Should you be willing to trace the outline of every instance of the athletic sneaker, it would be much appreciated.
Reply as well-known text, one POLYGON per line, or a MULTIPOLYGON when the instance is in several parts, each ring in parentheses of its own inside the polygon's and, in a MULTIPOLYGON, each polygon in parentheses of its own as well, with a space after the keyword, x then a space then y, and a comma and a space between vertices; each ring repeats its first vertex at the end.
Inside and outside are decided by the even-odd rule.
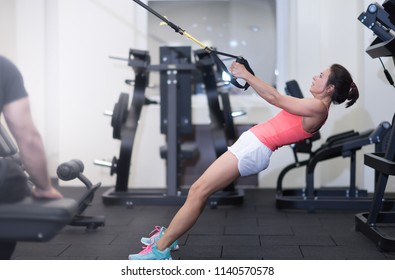
POLYGON ((139 253, 137 254, 130 254, 128 257, 129 260, 172 260, 172 258, 170 252, 170 248, 166 248, 165 250, 161 251, 157 249, 157 247, 156 243, 153 243, 149 245, 139 253))
MULTIPOLYGON (((165 227, 155 226, 154 230, 148 235, 151 237, 142 237, 141 239, 141 243, 147 246, 157 242, 160 239, 164 233, 164 232, 166 229, 165 227)), ((175 251, 179 249, 178 240, 176 240, 170 247, 169 246, 170 250, 175 251)))

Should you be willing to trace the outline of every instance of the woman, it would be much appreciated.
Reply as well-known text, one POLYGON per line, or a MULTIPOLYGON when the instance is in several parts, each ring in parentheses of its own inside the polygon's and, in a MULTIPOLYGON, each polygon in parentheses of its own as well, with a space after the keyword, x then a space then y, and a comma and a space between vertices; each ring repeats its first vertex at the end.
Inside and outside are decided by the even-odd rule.
POLYGON ((335 64, 318 75, 314 76, 310 91, 314 98, 300 99, 280 94, 277 90, 247 71, 245 67, 234 61, 229 69, 235 78, 240 78, 249 83, 259 96, 269 103, 281 109, 279 113, 267 122, 255 126, 241 135, 234 145, 214 162, 190 188, 186 201, 174 217, 168 228, 158 228, 150 238, 143 238, 142 242, 148 246, 138 254, 129 255, 129 259, 134 260, 163 259, 171 259, 170 251, 178 247, 177 239, 190 229, 195 223, 203 210, 210 195, 224 188, 239 177, 255 174, 267 168, 272 152, 284 145, 291 144, 310 137, 320 129, 327 119, 330 105, 344 103, 347 99, 346 108, 354 104, 359 96, 359 92, 349 72, 341 65, 335 64))

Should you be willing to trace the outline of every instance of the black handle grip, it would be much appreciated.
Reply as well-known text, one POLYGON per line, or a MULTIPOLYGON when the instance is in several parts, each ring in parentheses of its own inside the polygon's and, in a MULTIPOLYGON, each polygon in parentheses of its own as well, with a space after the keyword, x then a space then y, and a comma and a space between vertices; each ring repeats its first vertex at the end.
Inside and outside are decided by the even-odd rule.
POLYGON ((251 67, 250 66, 247 60, 242 57, 238 57, 236 60, 236 62, 237 62, 245 66, 248 72, 249 72, 253 75, 255 76, 255 74, 251 67))
MULTIPOLYGON (((247 60, 240 56, 236 58, 236 62, 237 62, 245 66, 246 70, 251 73, 251 74, 255 76, 255 74, 251 67, 250 66, 247 60)), ((242 89, 246 90, 248 89, 250 85, 246 82, 244 86, 242 86, 237 82, 235 78, 232 77, 231 82, 231 83, 240 88, 244 88, 242 89)))
POLYGON ((60 164, 57 169, 57 176, 62 180, 67 181, 72 180, 76 178, 82 173, 84 169, 84 165, 82 161, 77 159, 74 159, 67 162, 60 164))
POLYGON ((387 79, 390 84, 390 85, 394 86, 394 82, 390 74, 386 68, 384 71, 384 72, 387 79))
POLYGON ((230 57, 235 58, 237 63, 243 64, 246 68, 248 72, 255 76, 254 72, 250 66, 247 60, 240 56, 236 56, 214 50, 210 50, 210 52, 209 52, 211 56, 220 68, 228 74, 231 78, 230 82, 235 86, 241 89, 247 90, 250 85, 246 82, 245 85, 243 85, 239 84, 237 80, 230 72, 222 61, 218 56, 218 55, 222 55, 230 57))

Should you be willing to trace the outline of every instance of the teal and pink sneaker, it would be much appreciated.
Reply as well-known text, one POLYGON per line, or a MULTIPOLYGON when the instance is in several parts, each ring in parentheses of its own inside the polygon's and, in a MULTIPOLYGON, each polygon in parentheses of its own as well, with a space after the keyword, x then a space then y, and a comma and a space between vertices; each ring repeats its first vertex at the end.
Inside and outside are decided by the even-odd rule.
MULTIPOLYGON (((166 229, 165 227, 157 226, 155 226, 154 230, 148 235, 151 237, 142 237, 141 239, 141 243, 147 246, 148 246, 155 243, 161 238, 164 233, 164 232, 166 229)), ((175 251, 179 249, 178 241, 177 240, 169 247, 171 251, 175 251)))
POLYGON ((170 248, 166 248, 165 250, 161 251, 157 249, 157 247, 156 243, 152 243, 143 249, 140 253, 136 254, 130 254, 128 257, 129 260, 172 260, 172 258, 170 252, 170 248))

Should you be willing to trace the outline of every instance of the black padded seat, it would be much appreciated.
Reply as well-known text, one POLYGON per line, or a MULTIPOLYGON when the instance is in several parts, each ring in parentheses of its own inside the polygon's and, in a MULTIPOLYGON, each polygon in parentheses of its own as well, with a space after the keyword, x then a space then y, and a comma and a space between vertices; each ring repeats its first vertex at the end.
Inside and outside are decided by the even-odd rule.
POLYGON ((51 239, 65 226, 71 222, 78 208, 78 203, 73 199, 69 198, 65 198, 54 200, 40 200, 29 197, 26 198, 16 203, 4 204, 0 204, 0 241, 47 241, 51 239))

